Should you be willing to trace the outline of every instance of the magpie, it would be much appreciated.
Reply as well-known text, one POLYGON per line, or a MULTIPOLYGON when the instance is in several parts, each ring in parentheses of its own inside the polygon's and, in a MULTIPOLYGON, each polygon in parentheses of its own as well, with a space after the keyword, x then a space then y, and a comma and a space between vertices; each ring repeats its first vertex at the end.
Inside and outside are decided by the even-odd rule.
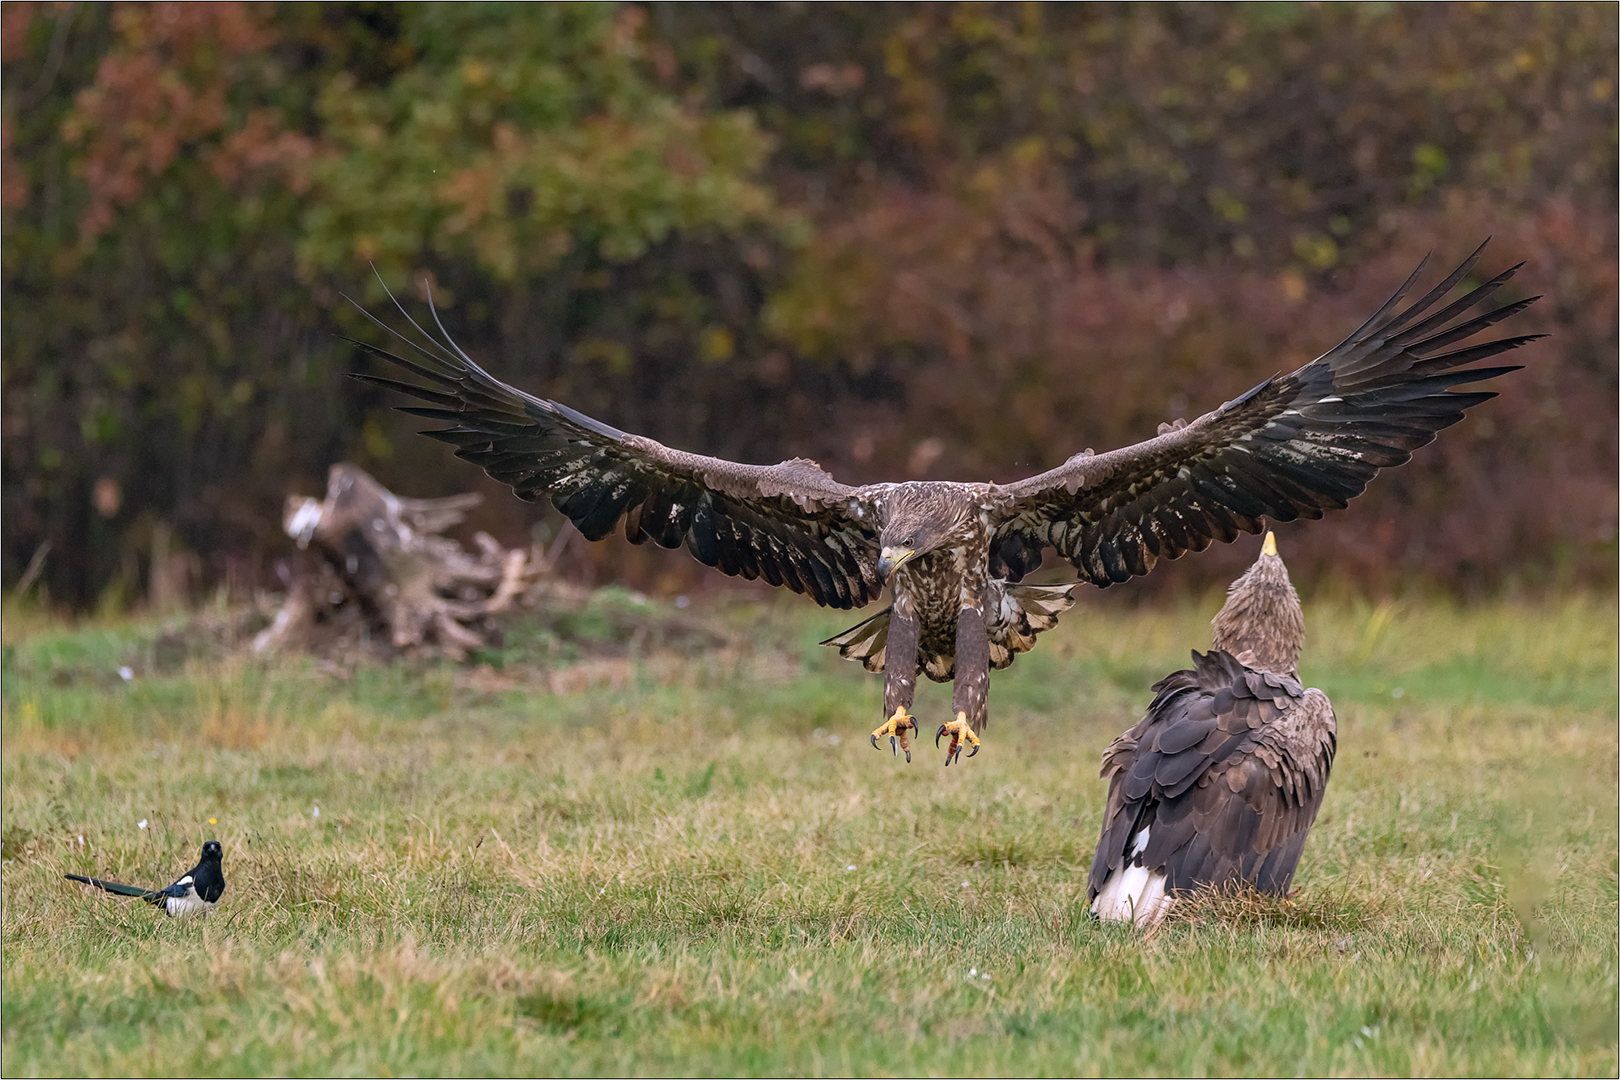
POLYGON ((217 841, 211 840, 203 843, 199 864, 164 890, 152 890, 71 874, 63 875, 66 879, 91 885, 115 895, 141 898, 154 905, 162 906, 168 916, 173 917, 197 913, 207 915, 222 896, 226 886, 222 871, 222 848, 217 841))

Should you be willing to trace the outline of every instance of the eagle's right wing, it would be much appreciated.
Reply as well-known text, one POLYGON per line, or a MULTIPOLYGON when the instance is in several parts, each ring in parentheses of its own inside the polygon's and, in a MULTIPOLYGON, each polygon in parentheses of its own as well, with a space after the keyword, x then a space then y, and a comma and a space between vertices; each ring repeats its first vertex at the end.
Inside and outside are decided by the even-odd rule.
POLYGON ((359 341, 354 344, 427 380, 427 386, 362 374, 354 377, 428 401, 427 407, 401 407, 403 411, 453 425, 424 433, 457 447, 456 452, 531 502, 546 496, 590 540, 602 539, 623 523, 626 537, 635 544, 651 540, 669 549, 684 545, 698 560, 725 573, 787 587, 835 609, 861 607, 883 589, 876 572, 878 526, 874 507, 859 490, 837 482, 814 462, 799 458, 771 466, 746 465, 671 449, 655 441, 617 430, 556 402, 541 399, 500 382, 475 363, 445 334, 442 344, 424 331, 425 347, 372 319, 402 342, 411 358, 359 341))
POLYGON ((1158 437, 1100 455, 1078 455, 1059 467, 1001 488, 1006 503, 991 544, 991 574, 1015 580, 1039 566, 1045 546, 1052 546, 1099 588, 1150 571, 1157 561, 1265 529, 1264 520, 1313 519, 1359 495, 1379 469, 1400 465, 1471 407, 1496 395, 1487 391, 1453 389, 1489 380, 1517 368, 1464 366, 1519 347, 1540 335, 1518 336, 1452 348, 1530 305, 1531 297, 1465 319, 1514 275, 1514 266, 1430 314, 1431 309, 1471 272, 1485 245, 1423 297, 1403 310, 1397 308, 1423 270, 1421 265, 1381 309, 1340 345, 1289 375, 1273 377, 1189 424, 1162 425, 1158 437))

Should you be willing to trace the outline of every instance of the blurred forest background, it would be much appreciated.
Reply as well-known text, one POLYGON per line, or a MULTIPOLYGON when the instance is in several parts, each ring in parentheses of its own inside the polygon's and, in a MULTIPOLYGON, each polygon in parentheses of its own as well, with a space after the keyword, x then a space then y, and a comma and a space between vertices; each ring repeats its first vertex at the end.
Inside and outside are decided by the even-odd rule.
MULTIPOLYGON (((490 492, 473 523, 512 543, 560 519, 508 496, 343 372, 362 363, 337 335, 371 333, 340 293, 378 309, 384 297, 371 268, 414 306, 428 280, 449 331, 500 378, 677 447, 760 463, 810 455, 847 482, 922 477, 1005 480, 1151 435, 1159 421, 1197 414, 1328 349, 1370 313, 1431 248, 1441 274, 1491 234, 1488 269, 1527 259, 1511 295, 1546 294, 1512 329, 1548 332, 1489 402, 1342 513, 1283 532, 1296 579, 1384 591, 1417 583, 1473 593, 1614 583, 1616 563, 1617 7, 1613 4, 1322 5, 766 4, 15 4, 3 11, 3 583, 12 588, 47 541, 38 584, 54 603, 88 609, 274 586, 285 495, 322 493, 329 464, 353 459, 403 495, 490 492)), ((612 543, 572 548, 569 573, 668 591, 719 578, 684 557, 612 543)), ((1253 556, 1226 548, 1167 566, 1129 592, 1205 586, 1253 556)))

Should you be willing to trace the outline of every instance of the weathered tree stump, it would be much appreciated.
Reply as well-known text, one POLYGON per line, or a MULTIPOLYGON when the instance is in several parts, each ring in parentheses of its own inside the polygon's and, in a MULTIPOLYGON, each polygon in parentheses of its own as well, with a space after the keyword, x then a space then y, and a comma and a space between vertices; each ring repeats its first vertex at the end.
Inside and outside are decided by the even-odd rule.
POLYGON ((355 465, 333 465, 325 501, 296 495, 287 498, 283 526, 300 548, 285 600, 273 623, 255 638, 253 650, 260 654, 291 648, 320 648, 323 643, 384 644, 398 652, 441 654, 458 659, 487 643, 491 616, 509 607, 535 569, 523 549, 506 549, 485 533, 476 534, 474 552, 440 533, 461 521, 482 496, 470 494, 438 499, 410 499, 395 495, 355 465))

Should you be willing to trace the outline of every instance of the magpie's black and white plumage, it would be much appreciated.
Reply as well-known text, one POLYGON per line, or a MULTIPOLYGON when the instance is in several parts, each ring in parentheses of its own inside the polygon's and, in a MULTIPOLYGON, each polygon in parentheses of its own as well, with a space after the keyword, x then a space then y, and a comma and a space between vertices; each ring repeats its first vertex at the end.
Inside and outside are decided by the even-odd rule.
POLYGON ((223 895, 226 885, 222 870, 222 848, 216 840, 203 843, 199 864, 165 889, 151 890, 73 874, 64 875, 66 879, 91 885, 114 895, 136 897, 163 908, 169 917, 196 914, 207 915, 223 895))
POLYGON ((1259 559, 1230 589, 1228 600, 1214 619, 1214 647, 1206 654, 1193 653, 1194 667, 1168 676, 1153 687, 1156 695, 1141 722, 1114 740, 1103 755, 1102 775, 1111 780, 1103 825, 1088 883, 1088 898, 1097 917, 1146 925, 1161 918, 1178 895, 1204 887, 1220 889, 1248 885, 1263 893, 1286 896, 1323 797, 1336 750, 1336 721, 1327 695, 1301 684, 1297 666, 1304 639, 1303 611, 1269 532, 1259 559))
POLYGON ((1050 547, 1073 566, 1083 581, 1102 587, 1148 573, 1158 562, 1264 530, 1266 520, 1316 519, 1360 494, 1379 470, 1396 467, 1494 392, 1474 389, 1516 368, 1467 366, 1523 346, 1536 334, 1474 341, 1486 329, 1524 310, 1531 298, 1490 306, 1517 266, 1446 298, 1470 278, 1484 245, 1435 287, 1404 308, 1422 265, 1367 322, 1337 346, 1290 374, 1274 376, 1191 422, 1162 424, 1157 437, 1099 455, 1085 450, 1053 469, 1011 484, 918 482, 844 486, 810 459, 754 466, 678 451, 506 385, 477 364, 449 338, 399 336, 401 352, 355 343, 420 378, 414 383, 365 374, 358 377, 424 401, 403 411, 449 424, 429 433, 529 501, 547 498, 591 541, 621 529, 630 542, 682 548, 726 574, 765 579, 835 608, 860 608, 891 588, 892 607, 824 643, 886 676, 883 734, 901 743, 917 726, 910 712, 919 673, 954 686, 951 757, 987 723, 989 672, 1007 665, 1073 604, 1072 585, 1022 584, 1050 547))

